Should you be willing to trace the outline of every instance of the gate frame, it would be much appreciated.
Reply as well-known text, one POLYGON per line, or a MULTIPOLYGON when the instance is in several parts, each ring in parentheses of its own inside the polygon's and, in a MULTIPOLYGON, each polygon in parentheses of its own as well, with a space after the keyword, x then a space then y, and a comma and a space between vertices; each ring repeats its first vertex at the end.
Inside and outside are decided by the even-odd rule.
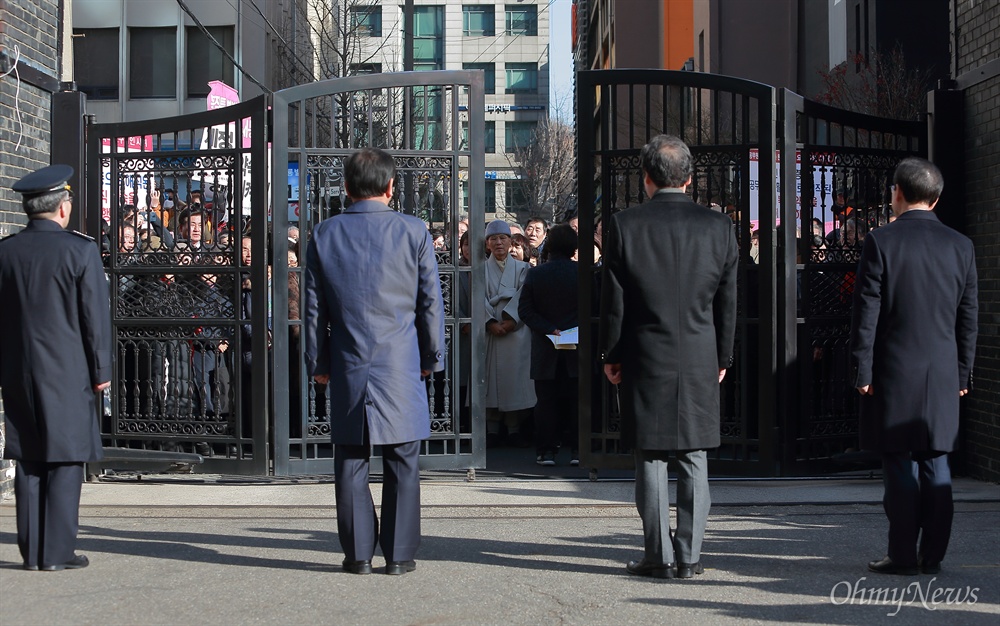
MULTIPOLYGON (((468 150, 457 149, 461 125, 457 114, 452 116, 452 150, 386 150, 394 157, 409 157, 422 155, 468 157, 469 205, 468 219, 471 250, 483 249, 485 226, 485 93, 484 72, 480 70, 441 70, 401 72, 344 77, 298 85, 273 93, 272 191, 287 186, 287 167, 290 152, 300 154, 300 190, 306 178, 306 170, 302 167, 308 154, 339 155, 355 151, 347 148, 290 147, 287 136, 291 105, 320 97, 365 90, 433 86, 468 86, 468 150)), ((472 470, 485 467, 486 458, 484 397, 485 393, 485 357, 474 349, 469 382, 472 447, 470 454, 420 456, 420 469, 461 469, 472 470)), ((287 195, 272 192, 273 264, 272 279, 274 285, 285 285, 288 278, 287 254, 288 206, 287 195)), ((485 345, 485 313, 474 304, 485 299, 485 259, 473 253, 471 267, 470 311, 472 348, 485 345)), ((273 437, 273 475, 289 475, 291 467, 289 444, 289 413, 275 409, 273 437)), ((275 363, 287 362, 288 348, 287 290, 275 289, 273 298, 274 354, 275 363)), ((288 406, 288 374, 285 368, 275 367, 273 379, 275 406, 288 406)), ((301 459, 305 468, 313 466, 323 472, 325 460, 301 459)), ((371 459, 371 472, 382 473, 382 457, 373 455, 371 459)), ((461 194, 454 194, 451 210, 461 206, 461 194)), ((452 350, 458 352, 458 334, 452 337, 452 350)), ((458 94, 453 94, 454 113, 458 112, 458 94)), ((460 407, 456 407, 453 418, 458 424, 460 407)), ((300 193, 300 207, 309 202, 300 193)), ((454 241, 453 252, 459 254, 458 241, 454 241)), ((450 217, 457 217, 460 211, 456 209, 450 217)), ((456 309, 451 317, 460 318, 456 309)))
MULTIPOLYGON (((248 150, 241 146, 224 149, 198 149, 155 152, 118 153, 113 142, 111 154, 131 154, 139 158, 169 157, 187 153, 208 154, 213 152, 251 154, 251 205, 259 207, 250 213, 254 247, 261 250, 266 250, 267 184, 252 184, 253 179, 264 181, 268 165, 266 147, 267 127, 267 96, 262 95, 251 100, 220 109, 158 119, 98 124, 91 123, 86 126, 85 149, 87 171, 84 176, 86 205, 83 215, 85 230, 100 241, 102 234, 101 187, 103 172, 101 139, 187 133, 194 135, 193 130, 236 124, 238 129, 244 119, 251 119, 251 145, 248 150)), ((267 351, 267 338, 265 333, 253 333, 252 352, 265 358, 254 358, 252 370, 253 390, 252 438, 254 451, 251 459, 206 458, 205 470, 248 475, 267 475, 270 465, 268 422, 269 418, 267 351)), ((267 290, 259 289, 253 295, 253 310, 250 322, 253 328, 267 328, 267 290)), ((267 285, 266 255, 258 255, 251 264, 251 281, 267 285)), ((115 366, 111 389, 118 389, 119 368, 115 366)), ((234 306, 234 324, 240 326, 239 306, 234 306)), ((242 167, 235 167, 235 180, 242 182, 242 167)), ((234 267, 239 267, 238 247, 234 247, 234 267)), ((118 402, 112 397, 113 414, 118 402)), ((241 419, 238 414, 230 419, 241 419)))
MULTIPOLYGON (((581 323, 580 354, 592 354, 595 340, 591 325, 600 319, 592 314, 593 245, 595 193, 593 189, 595 140, 594 133, 579 133, 580 122, 592 118, 597 105, 592 96, 597 85, 661 85, 729 92, 757 99, 758 149, 758 180, 773 180, 777 141, 776 135, 777 109, 776 90, 771 86, 745 79, 704 73, 668 70, 609 69, 577 71, 578 182, 579 230, 584 233, 579 252, 579 307, 581 323)), ((773 185, 761 188, 758 197, 758 216, 760 227, 757 331, 758 339, 757 382, 759 389, 757 408, 758 458, 753 461, 710 459, 710 468, 716 472, 766 476, 775 474, 777 459, 776 442, 780 441, 776 391, 778 322, 777 309, 776 219, 778 215, 776 191, 773 185)), ((592 468, 591 477, 596 477, 596 469, 632 469, 634 465, 632 455, 593 453, 588 435, 591 429, 591 364, 589 359, 581 357, 579 373, 579 449, 582 465, 592 468)), ((601 110, 610 112, 610 89, 601 91, 601 110)), ((602 217, 610 215, 609 195, 602 193, 601 205, 602 217)), ((602 124, 603 145, 609 145, 609 124, 602 124)))
MULTIPOLYGON (((796 300, 800 267, 796 258, 797 252, 802 251, 802 270, 813 263, 806 254, 804 211, 802 217, 803 234, 801 239, 797 238, 793 229, 784 229, 783 238, 779 243, 778 324, 781 331, 782 344, 779 349, 778 408, 782 423, 780 444, 779 475, 821 474, 849 469, 844 462, 866 464, 862 454, 856 461, 846 454, 843 462, 831 457, 796 459, 796 452, 799 427, 805 425, 810 416, 799 393, 805 369, 799 354, 799 330, 807 325, 807 317, 799 317, 796 300)), ((814 198, 811 168, 807 167, 809 156, 820 148, 825 152, 873 152, 871 147, 814 144, 809 141, 808 124, 825 124, 832 135, 831 127, 839 126, 843 138, 845 128, 862 129, 874 134, 889 134, 917 141, 914 151, 881 149, 885 152, 926 157, 929 143, 929 129, 926 121, 911 121, 883 118, 842 109, 808 99, 787 89, 781 89, 782 154, 802 153, 802 166, 797 174, 794 159, 783 159, 781 165, 781 202, 780 213, 783 222, 796 223, 795 184, 807 179, 811 184, 801 184, 801 206, 811 206, 814 198)))

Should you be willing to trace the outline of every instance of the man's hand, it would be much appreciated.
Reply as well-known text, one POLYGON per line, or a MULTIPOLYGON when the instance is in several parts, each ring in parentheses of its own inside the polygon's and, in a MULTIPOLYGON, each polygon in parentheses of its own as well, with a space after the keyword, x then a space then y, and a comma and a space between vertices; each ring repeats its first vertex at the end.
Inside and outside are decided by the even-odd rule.
POLYGON ((421 378, 424 379, 431 377, 432 371, 428 369, 422 369, 420 370, 421 374, 421 378))
POLYGON ((491 334, 498 337, 503 336, 506 334, 503 324, 495 320, 491 320, 486 326, 487 331, 491 334))
POLYGON ((962 397, 968 394, 968 389, 963 389, 959 391, 959 396, 962 397))
POLYGON ((622 379, 621 370, 621 363, 617 363, 613 364, 604 364, 604 373, 611 384, 620 384, 622 379))
POLYGON ((314 375, 313 378, 315 382, 321 384, 325 385, 329 383, 329 375, 314 375))
POLYGON ((719 377, 718 379, 720 384, 722 383, 726 375, 727 370, 726 368, 722 368, 720 369, 719 370, 719 377))
POLYGON ((100 393, 109 388, 111 384, 110 380, 102 383, 93 386, 94 393, 100 393))
POLYGON ((868 395, 869 396, 874 396, 873 389, 873 385, 864 385, 866 386, 857 387, 857 389, 862 396, 868 395))
POLYGON ((516 322, 511 319, 505 319, 500 323, 504 331, 504 334, 512 332, 516 329, 516 322))
POLYGON ((160 205, 160 192, 156 189, 151 190, 150 207, 153 208, 158 208, 160 205))
POLYGON ((225 353, 228 348, 228 342, 224 340, 219 342, 218 347, 218 351, 221 353, 225 353))

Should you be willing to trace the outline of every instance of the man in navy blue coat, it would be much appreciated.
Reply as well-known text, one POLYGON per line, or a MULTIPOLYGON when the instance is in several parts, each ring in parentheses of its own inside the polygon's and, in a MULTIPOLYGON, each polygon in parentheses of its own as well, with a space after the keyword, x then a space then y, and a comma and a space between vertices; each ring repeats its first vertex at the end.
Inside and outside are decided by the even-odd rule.
POLYGON ((403 574, 415 568, 414 556, 420 542, 419 441, 430 436, 430 414, 425 378, 444 367, 444 309, 433 242, 423 221, 390 209, 396 172, 392 157, 379 149, 363 148, 345 161, 345 187, 353 202, 344 212, 317 225, 309 242, 306 260, 305 358, 309 374, 320 384, 328 384, 332 441, 335 445, 336 498, 339 536, 345 553, 344 570, 360 574, 369 574, 376 542, 382 547, 387 574, 403 574), (380 530, 368 484, 371 445, 381 446, 385 473, 380 530))
POLYGON ((943 225, 933 212, 944 184, 939 169, 924 159, 908 158, 900 162, 893 176, 892 209, 898 219, 867 234, 857 272, 852 321, 851 342, 855 386, 861 394, 861 448, 882 453, 885 490, 883 504, 889 521, 888 554, 883 560, 869 562, 870 571, 894 574, 938 573, 949 542, 953 511, 951 480, 947 454, 955 449, 958 435, 959 399, 970 391, 977 332, 977 277, 973 245, 970 239, 943 225))
POLYGON ((23 177, 12 188, 23 195, 23 207, 30 221, 24 230, 0 242, 0 339, 0 377, 7 428, 4 458, 17 460, 15 487, 18 542, 24 569, 52 571, 87 567, 88 557, 75 554, 84 463, 102 459, 96 395, 110 386, 112 362, 109 293, 97 243, 91 237, 65 230, 72 210, 72 195, 66 181, 73 175, 73 167, 55 164, 23 177))

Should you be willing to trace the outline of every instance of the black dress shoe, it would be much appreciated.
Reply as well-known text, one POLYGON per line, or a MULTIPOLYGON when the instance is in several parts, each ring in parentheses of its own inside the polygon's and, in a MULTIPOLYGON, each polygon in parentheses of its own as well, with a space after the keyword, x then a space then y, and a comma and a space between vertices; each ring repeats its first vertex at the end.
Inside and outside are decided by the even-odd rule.
POLYGON ((38 571, 39 569, 38 565, 30 565, 26 563, 25 562, 22 566, 23 569, 29 571, 38 571))
POLYGON ((347 572, 351 573, 364 575, 372 573, 372 565, 370 560, 359 560, 355 561, 345 560, 342 563, 342 569, 347 572))
POLYGON ((75 555, 72 559, 64 563, 52 565, 44 565, 39 568, 43 571, 60 571, 66 569, 81 569, 87 567, 89 564, 89 559, 84 555, 75 555))
POLYGON ((900 565, 892 561, 890 557, 887 556, 879 561, 873 561, 868 563, 868 569, 873 572, 887 574, 912 576, 919 574, 919 568, 915 565, 906 566, 900 565))
POLYGON ((387 562, 385 573, 389 575, 402 575, 406 573, 414 571, 416 568, 416 563, 413 559, 408 561, 393 561, 387 562))
POLYGON ((680 562, 678 562, 676 578, 684 579, 688 579, 692 578, 694 574, 702 575, 705 569, 699 561, 691 564, 680 562))
POLYGON ((941 562, 928 562, 918 558, 918 566, 922 574, 935 575, 941 573, 941 562))
POLYGON ((673 564, 656 564, 648 562, 644 558, 640 561, 631 561, 625 566, 628 573, 639 576, 670 579, 675 577, 675 569, 673 564))

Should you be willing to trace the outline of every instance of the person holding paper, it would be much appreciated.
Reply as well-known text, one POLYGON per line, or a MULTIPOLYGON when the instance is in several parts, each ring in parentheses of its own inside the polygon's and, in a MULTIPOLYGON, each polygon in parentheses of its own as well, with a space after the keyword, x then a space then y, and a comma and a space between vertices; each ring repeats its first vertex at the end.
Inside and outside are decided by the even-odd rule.
POLYGON ((561 331, 578 328, 578 286, 577 263, 572 260, 577 248, 577 233, 568 224, 554 226, 549 232, 547 243, 549 261, 529 270, 522 291, 518 309, 519 316, 532 331, 530 376, 534 382, 536 401, 534 412, 537 461, 540 465, 554 466, 560 434, 567 431, 571 449, 571 465, 578 465, 577 405, 578 375, 578 359, 576 350, 557 349, 549 335, 559 336, 561 331))

